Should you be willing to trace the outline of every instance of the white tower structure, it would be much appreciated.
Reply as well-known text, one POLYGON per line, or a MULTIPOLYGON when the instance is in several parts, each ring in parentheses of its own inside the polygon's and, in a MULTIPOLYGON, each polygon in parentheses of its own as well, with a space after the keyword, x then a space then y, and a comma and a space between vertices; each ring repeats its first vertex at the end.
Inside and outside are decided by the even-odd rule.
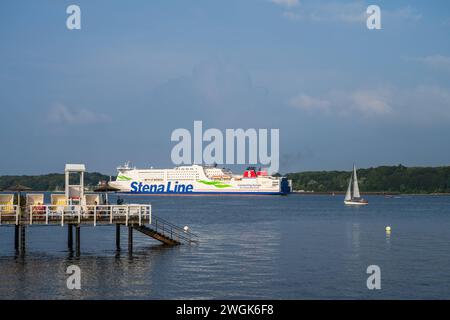
POLYGON ((65 164, 65 193, 68 204, 76 205, 81 204, 84 198, 84 173, 86 169, 84 164, 65 164), (76 181, 75 184, 71 184, 71 177, 76 181))

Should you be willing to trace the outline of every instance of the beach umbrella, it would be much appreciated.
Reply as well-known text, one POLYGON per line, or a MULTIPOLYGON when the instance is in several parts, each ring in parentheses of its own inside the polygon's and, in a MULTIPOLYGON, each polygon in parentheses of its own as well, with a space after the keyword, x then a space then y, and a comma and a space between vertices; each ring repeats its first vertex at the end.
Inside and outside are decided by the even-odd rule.
POLYGON ((109 203, 108 194, 108 192, 116 192, 121 190, 110 185, 106 182, 102 182, 95 190, 94 188, 94 192, 103 193, 105 193, 105 199, 106 203, 109 203))
POLYGON ((31 188, 20 184, 16 184, 16 185, 10 187, 5 190, 6 191, 17 192, 18 194, 18 205, 20 208, 20 204, 21 192, 25 191, 29 191, 33 189, 31 188))
POLYGON ((95 189, 94 188, 94 192, 115 192, 121 190, 119 189, 109 185, 108 183, 105 183, 100 185, 95 189))

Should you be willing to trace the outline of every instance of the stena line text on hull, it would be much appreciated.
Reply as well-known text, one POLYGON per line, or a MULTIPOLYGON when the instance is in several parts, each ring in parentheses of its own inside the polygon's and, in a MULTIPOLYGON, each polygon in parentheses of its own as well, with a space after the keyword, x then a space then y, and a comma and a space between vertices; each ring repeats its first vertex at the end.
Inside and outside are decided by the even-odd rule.
POLYGON ((135 181, 131 183, 131 193, 192 193, 194 188, 192 184, 184 185, 186 184, 179 184, 177 180, 172 187, 172 182, 167 182, 167 185, 161 184, 144 184, 140 182, 135 181))

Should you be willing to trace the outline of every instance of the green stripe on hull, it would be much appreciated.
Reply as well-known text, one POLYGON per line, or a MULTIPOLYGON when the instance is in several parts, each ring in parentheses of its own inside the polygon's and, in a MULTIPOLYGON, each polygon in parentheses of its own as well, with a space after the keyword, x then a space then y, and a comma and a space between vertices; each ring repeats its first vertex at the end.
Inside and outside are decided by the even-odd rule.
POLYGON ((218 181, 213 181, 199 180, 196 182, 202 183, 206 185, 211 185, 217 188, 221 188, 219 189, 225 188, 232 187, 231 185, 223 183, 224 182, 218 181))

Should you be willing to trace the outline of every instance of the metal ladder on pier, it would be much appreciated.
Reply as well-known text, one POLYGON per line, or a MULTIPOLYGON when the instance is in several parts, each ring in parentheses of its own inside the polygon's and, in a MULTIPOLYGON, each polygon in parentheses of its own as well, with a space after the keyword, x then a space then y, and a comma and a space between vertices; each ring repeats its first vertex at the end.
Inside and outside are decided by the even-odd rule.
POLYGON ((193 244, 198 243, 198 236, 191 232, 173 224, 159 217, 152 215, 151 224, 149 225, 143 225, 133 224, 132 227, 136 230, 161 242, 167 245, 193 244))

